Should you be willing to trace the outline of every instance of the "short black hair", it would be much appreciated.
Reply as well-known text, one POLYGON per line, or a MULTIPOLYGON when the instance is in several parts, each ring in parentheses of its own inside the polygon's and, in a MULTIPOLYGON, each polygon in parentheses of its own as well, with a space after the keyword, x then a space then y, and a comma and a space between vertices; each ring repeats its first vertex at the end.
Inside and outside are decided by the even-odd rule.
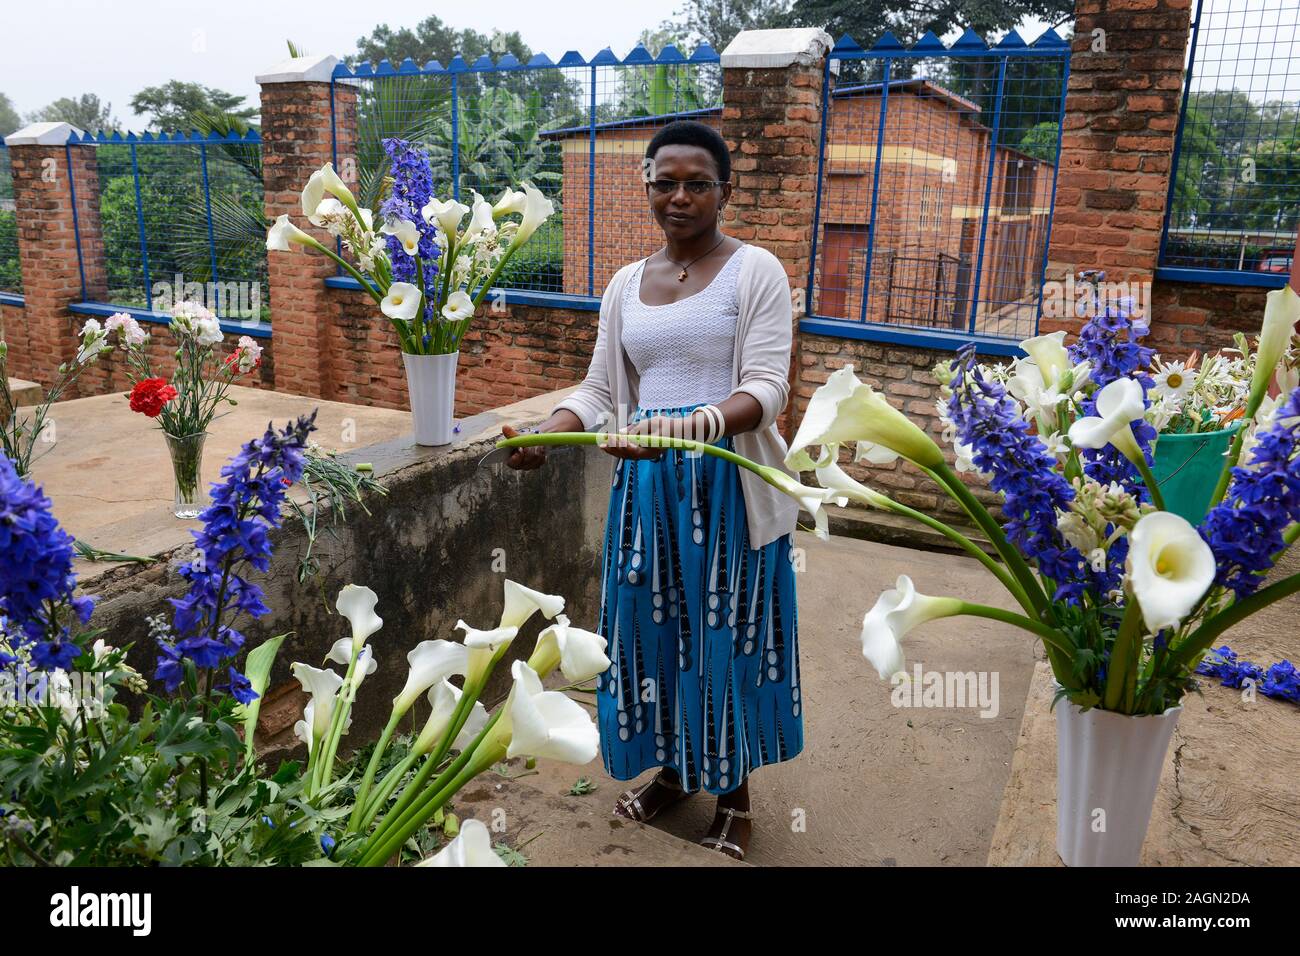
POLYGON ((652 159, 661 147, 672 145, 685 145, 703 148, 711 154, 718 169, 718 179, 724 182, 729 182, 731 177, 731 164, 730 153, 725 141, 717 130, 706 124, 691 120, 678 120, 670 123, 659 130, 650 141, 646 149, 645 158, 652 159))

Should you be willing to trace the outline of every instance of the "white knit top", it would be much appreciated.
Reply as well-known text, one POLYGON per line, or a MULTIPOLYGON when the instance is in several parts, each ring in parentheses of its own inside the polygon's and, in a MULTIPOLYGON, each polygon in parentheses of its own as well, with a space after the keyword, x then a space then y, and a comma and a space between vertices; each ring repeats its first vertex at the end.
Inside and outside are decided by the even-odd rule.
POLYGON ((735 251, 707 287, 677 302, 660 305, 645 305, 640 296, 643 261, 624 289, 622 347, 639 375, 639 405, 645 409, 666 408, 724 401, 733 391, 732 375, 738 307, 737 282, 746 247, 742 246, 735 251))

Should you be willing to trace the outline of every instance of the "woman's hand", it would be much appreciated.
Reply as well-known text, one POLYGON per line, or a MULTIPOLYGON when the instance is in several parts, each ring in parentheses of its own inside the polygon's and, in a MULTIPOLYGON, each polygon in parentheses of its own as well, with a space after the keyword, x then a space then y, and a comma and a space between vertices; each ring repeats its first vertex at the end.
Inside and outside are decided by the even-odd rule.
MULTIPOLYGON (((508 467, 518 470, 533 470, 542 466, 546 461, 546 446, 526 446, 514 449, 506 461, 508 467)), ((502 435, 506 438, 512 438, 518 436, 519 432, 507 424, 502 426, 502 435)))
MULTIPOLYGON (((623 431, 627 434, 655 435, 664 437, 701 439, 707 431, 707 426, 702 425, 698 415, 679 417, 656 416, 634 423, 623 431)), ((611 434, 610 444, 602 445, 603 450, 615 457, 634 460, 656 460, 664 453, 664 448, 647 446, 630 441, 619 442, 615 435, 611 434)))

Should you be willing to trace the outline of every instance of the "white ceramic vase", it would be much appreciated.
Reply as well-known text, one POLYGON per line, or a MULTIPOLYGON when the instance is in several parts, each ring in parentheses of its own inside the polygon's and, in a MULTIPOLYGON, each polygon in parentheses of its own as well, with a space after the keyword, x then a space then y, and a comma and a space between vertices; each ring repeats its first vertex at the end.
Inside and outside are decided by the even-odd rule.
POLYGON ((1067 866, 1138 866, 1161 772, 1182 707, 1172 707, 1160 715, 1131 716, 1094 708, 1084 712, 1064 697, 1054 706, 1057 724, 1057 850, 1067 866))
POLYGON ((407 379, 410 407, 412 412, 416 444, 428 446, 445 445, 451 443, 454 411, 455 382, 459 352, 445 354, 429 355, 402 354, 407 379))

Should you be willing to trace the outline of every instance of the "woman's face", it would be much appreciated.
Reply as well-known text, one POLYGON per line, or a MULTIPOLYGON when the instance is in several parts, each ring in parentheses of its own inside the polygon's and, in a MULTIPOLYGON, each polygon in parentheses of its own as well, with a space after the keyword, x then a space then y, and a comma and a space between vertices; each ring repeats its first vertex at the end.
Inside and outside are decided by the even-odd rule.
MULTIPOLYGON (((689 240, 712 231, 718 223, 719 213, 731 194, 731 184, 727 183, 701 194, 692 193, 683 186, 668 194, 661 194, 647 184, 647 193, 653 214, 667 237, 679 241, 689 240)), ((675 144, 659 148, 653 158, 650 179, 683 182, 695 180, 719 180, 719 170, 711 153, 703 147, 675 144)))

